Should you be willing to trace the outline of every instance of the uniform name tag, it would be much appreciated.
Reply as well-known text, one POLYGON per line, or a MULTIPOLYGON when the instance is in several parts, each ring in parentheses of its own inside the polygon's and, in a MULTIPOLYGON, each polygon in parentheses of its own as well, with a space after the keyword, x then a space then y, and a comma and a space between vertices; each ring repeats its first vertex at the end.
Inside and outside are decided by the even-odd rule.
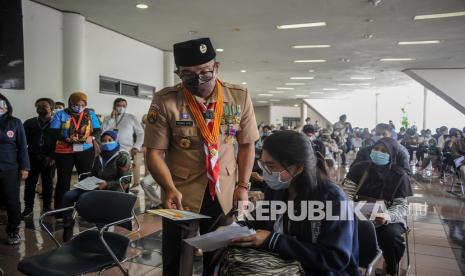
POLYGON ((176 125, 177 127, 182 126, 193 126, 193 121, 176 121, 176 125))

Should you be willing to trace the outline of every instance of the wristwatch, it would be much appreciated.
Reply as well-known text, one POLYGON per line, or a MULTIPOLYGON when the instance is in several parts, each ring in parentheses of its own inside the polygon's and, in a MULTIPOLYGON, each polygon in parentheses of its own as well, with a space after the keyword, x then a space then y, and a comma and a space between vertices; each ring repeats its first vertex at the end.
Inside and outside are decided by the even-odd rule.
POLYGON ((247 183, 243 181, 239 181, 236 186, 239 187, 245 188, 247 191, 250 190, 251 183, 249 182, 247 183))

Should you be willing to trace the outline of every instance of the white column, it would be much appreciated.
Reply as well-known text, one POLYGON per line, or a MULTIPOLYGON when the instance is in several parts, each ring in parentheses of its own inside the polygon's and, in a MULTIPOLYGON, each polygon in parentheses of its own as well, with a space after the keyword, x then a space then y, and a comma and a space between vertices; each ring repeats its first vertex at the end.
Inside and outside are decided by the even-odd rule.
POLYGON ((268 114, 269 122, 270 126, 271 124, 275 125, 276 123, 273 116, 273 104, 271 101, 269 104, 268 114))
POLYGON ((85 85, 85 44, 86 40, 85 33, 85 19, 82 15, 74 13, 64 12, 63 15, 63 97, 66 102, 70 94, 76 91, 84 91, 85 85))
POLYGON ((378 107, 379 93, 376 93, 375 96, 375 124, 377 125, 379 123, 378 116, 378 107))
POLYGON ((305 121, 308 116, 308 111, 307 104, 303 101, 305 100, 302 100, 301 107, 301 127, 303 127, 306 123, 306 121, 305 121))
POLYGON ((425 86, 424 89, 424 94, 423 111, 423 129, 426 129, 427 121, 427 102, 428 90, 425 86))
MULTIPOLYGON (((164 80, 164 85, 165 87, 174 86, 175 81, 175 77, 174 70, 176 69, 174 63, 174 57, 172 52, 167 52, 167 51, 163 53, 163 58, 164 68, 163 72, 164 80)), ((177 76, 176 79, 178 80, 177 76)))

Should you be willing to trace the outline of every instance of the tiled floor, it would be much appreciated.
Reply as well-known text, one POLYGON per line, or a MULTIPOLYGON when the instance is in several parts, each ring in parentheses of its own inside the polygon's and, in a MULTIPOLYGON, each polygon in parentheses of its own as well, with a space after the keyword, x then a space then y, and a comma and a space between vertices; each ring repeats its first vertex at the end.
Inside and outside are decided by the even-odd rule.
MULTIPOLYGON (((446 276, 465 275, 465 198, 446 192, 450 187, 440 183, 438 178, 425 178, 419 174, 415 174, 412 178, 412 183, 415 195, 410 200, 411 213, 409 217, 409 226, 411 230, 409 235, 410 255, 410 275, 442 275, 446 276)), ((129 261, 125 263, 124 267, 129 269, 131 275, 162 275, 161 266, 161 221, 158 217, 143 213, 145 204, 143 191, 139 189, 138 198, 139 213, 138 218, 141 224, 141 231, 130 235, 131 241, 129 253, 129 261)), ((34 216, 22 222, 20 235, 25 239, 17 246, 8 246, 2 243, 5 238, 3 222, 7 219, 4 211, 0 212, 0 263, 0 267, 9 275, 23 275, 16 270, 17 262, 23 258, 53 248, 54 244, 41 230, 38 221, 40 207, 37 200, 34 216)), ((60 241, 62 232, 60 224, 55 223, 53 218, 48 222, 57 230, 56 236, 60 241)), ((196 274, 201 274, 201 260, 197 259, 194 270, 196 274)), ((105 272, 105 275, 120 275, 118 268, 113 268, 105 272)), ((340 168, 340 179, 346 173, 346 168, 340 168)), ((404 258, 402 267, 406 267, 406 258, 404 258)), ((119 228, 115 231, 128 233, 119 228)), ((383 266, 380 261, 378 267, 383 266)))

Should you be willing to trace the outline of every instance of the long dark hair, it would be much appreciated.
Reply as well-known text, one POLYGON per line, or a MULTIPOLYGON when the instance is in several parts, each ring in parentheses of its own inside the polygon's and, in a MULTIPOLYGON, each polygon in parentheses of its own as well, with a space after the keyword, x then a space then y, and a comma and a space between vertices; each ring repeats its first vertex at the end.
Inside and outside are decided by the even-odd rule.
POLYGON ((281 131, 271 135, 264 140, 263 149, 269 153, 276 162, 280 163, 283 167, 287 168, 293 165, 303 165, 304 169, 302 173, 293 178, 289 189, 297 195, 296 200, 320 200, 321 188, 327 181, 325 174, 318 173, 317 166, 317 159, 314 153, 311 141, 303 134, 292 131, 281 131))
POLYGON ((12 117, 13 109, 13 108, 10 102, 4 95, 0 93, 0 100, 1 100, 5 101, 7 106, 8 110, 4 116, 7 118, 11 118, 12 117))

